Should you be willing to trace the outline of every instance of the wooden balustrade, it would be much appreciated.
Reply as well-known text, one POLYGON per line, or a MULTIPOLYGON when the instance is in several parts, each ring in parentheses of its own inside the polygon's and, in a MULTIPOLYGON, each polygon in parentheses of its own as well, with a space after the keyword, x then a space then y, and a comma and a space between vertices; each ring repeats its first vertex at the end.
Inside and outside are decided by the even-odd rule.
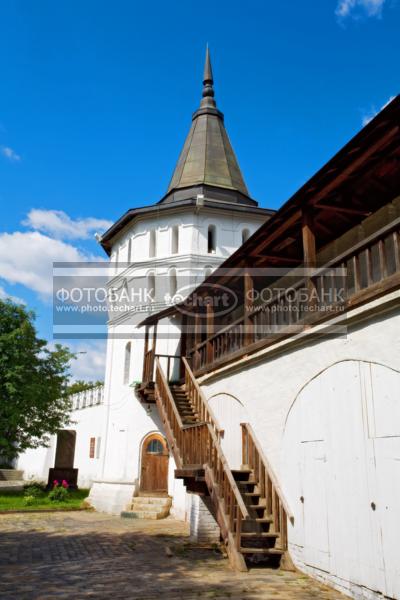
POLYGON ((232 356, 235 358, 254 349, 258 349, 278 335, 283 337, 302 330, 306 326, 317 323, 397 287, 400 285, 400 219, 397 219, 327 263, 324 267, 313 269, 311 276, 299 278, 294 271, 283 279, 283 287, 279 289, 279 282, 267 289, 271 291, 267 301, 261 302, 254 306, 251 312, 216 332, 206 340, 197 344, 187 352, 195 373, 207 370, 217 363, 222 364, 232 356), (310 290, 317 296, 310 299, 310 290))
POLYGON ((279 534, 276 547, 286 552, 288 543, 287 536, 287 518, 293 523, 294 518, 286 501, 278 481, 270 464, 256 438, 250 424, 246 423, 242 423, 242 464, 253 470, 255 480, 258 486, 261 497, 266 498, 266 505, 267 513, 272 516, 274 532, 279 534))
POLYGON ((221 518, 220 526, 228 545, 228 549, 237 567, 245 569, 244 561, 239 551, 240 546, 242 521, 251 518, 224 455, 219 440, 219 429, 210 408, 208 408, 197 383, 191 374, 189 365, 185 360, 185 385, 189 386, 191 396, 197 404, 199 414, 204 420, 192 425, 184 425, 177 408, 166 377, 162 368, 158 357, 155 357, 155 395, 157 406, 163 422, 167 438, 178 469, 182 469, 186 467, 194 467, 205 470, 205 475, 211 498, 217 503, 218 513, 221 518))
POLYGON ((186 358, 182 356, 182 360, 184 367, 184 371, 185 389, 195 413, 197 413, 199 420, 210 424, 218 438, 220 437, 221 431, 217 420, 210 406, 206 401, 198 383, 190 367, 186 358))

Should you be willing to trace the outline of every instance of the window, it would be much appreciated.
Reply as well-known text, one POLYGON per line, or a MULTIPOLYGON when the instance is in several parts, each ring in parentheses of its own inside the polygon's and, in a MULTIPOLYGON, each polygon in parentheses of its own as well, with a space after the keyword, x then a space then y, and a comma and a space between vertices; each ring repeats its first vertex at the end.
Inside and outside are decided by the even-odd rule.
POLYGON ((128 342, 125 347, 124 369, 124 374, 123 381, 125 385, 129 383, 130 373, 131 351, 131 342, 128 342))
POLYGON ((152 272, 148 274, 147 279, 147 292, 146 299, 151 299, 149 300, 154 301, 155 297, 155 276, 153 272, 152 272))
POLYGON ((215 225, 209 225, 208 230, 208 253, 215 253, 216 251, 216 229, 215 225))
POLYGON ((146 450, 147 454, 163 454, 164 449, 163 445, 160 440, 156 439, 152 439, 148 444, 146 450))
POLYGON ((176 269, 174 268, 172 269, 171 269, 169 274, 170 284, 170 294, 172 297, 176 295, 177 289, 177 276, 176 269))
POLYGON ((172 228, 171 235, 171 253, 174 254, 178 254, 179 252, 179 226, 175 224, 172 228))
POLYGON ((96 447, 95 451, 96 459, 99 459, 100 457, 101 439, 101 437, 97 437, 96 447))
POLYGON ((132 259, 131 255, 132 251, 132 238, 130 238, 128 242, 128 255, 127 260, 130 265, 132 259))
POLYGON ((95 456, 95 445, 96 439, 95 437, 91 437, 90 439, 89 452, 89 458, 94 458, 95 456))
POLYGON ((149 257, 155 257, 157 252, 156 243, 156 230, 152 229, 154 230, 150 230, 149 250, 149 257))
POLYGON ((112 253, 111 258, 111 263, 113 263, 114 269, 114 274, 117 274, 118 272, 118 263, 119 255, 119 251, 118 249, 112 253))
POLYGON ((243 244, 248 240, 250 236, 250 232, 249 229, 246 228, 242 230, 242 244, 243 244))

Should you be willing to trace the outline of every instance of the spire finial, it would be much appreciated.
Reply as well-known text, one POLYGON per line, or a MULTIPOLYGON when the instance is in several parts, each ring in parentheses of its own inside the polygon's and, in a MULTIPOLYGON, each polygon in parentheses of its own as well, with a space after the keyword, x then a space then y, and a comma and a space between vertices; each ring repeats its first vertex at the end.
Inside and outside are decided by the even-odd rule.
POLYGON ((202 94, 203 98, 201 102, 201 107, 205 107, 208 106, 215 107, 216 105, 214 98, 213 77, 210 55, 208 44, 207 43, 203 79, 203 89, 202 94))

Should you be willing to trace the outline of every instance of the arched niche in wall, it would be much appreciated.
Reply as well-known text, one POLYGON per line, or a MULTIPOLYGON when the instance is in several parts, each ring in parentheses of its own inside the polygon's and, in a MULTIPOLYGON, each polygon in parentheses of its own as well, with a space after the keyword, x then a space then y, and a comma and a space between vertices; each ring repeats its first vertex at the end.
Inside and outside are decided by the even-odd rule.
POLYGON ((124 362, 123 381, 124 385, 125 385, 129 384, 130 380, 131 357, 132 349, 132 344, 130 341, 125 344, 124 353, 124 362))
POLYGON ((214 254, 216 253, 217 245, 217 233, 216 226, 213 224, 209 224, 207 230, 207 252, 210 254, 214 254))
POLYGON ((295 519, 289 537, 295 555, 302 563, 319 572, 329 573, 332 578, 351 585, 358 584, 389 597, 396 597, 400 590, 400 580, 397 566, 397 535, 400 518, 400 406, 399 398, 400 373, 384 365, 356 360, 347 360, 333 364, 306 383, 295 399, 288 414, 283 435, 281 482, 295 519))
POLYGON ((157 233, 155 229, 151 229, 149 233, 149 257, 155 257, 157 254, 157 233))
POLYGON ((177 272, 175 267, 172 267, 169 271, 169 292, 172 298, 173 297, 174 297, 177 292, 178 288, 178 285, 177 272))
POLYGON ((220 426, 225 431, 221 442, 223 451, 231 468, 236 469, 240 468, 242 460, 242 450, 241 441, 242 437, 240 423, 248 421, 248 414, 246 409, 237 397, 230 394, 221 392, 210 397, 208 402, 220 426))
POLYGON ((171 229, 171 254, 178 254, 179 252, 179 226, 178 224, 174 224, 171 229))
POLYGON ((150 271, 147 273, 146 296, 147 300, 149 297, 153 302, 155 299, 156 288, 155 275, 154 271, 150 271))

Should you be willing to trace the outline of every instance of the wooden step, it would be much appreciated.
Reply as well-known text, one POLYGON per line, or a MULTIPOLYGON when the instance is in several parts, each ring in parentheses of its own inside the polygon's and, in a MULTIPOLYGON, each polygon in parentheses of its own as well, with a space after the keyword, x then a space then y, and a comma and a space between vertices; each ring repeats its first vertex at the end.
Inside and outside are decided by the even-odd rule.
POLYGON ((241 481, 243 482, 249 480, 251 473, 252 475, 252 470, 250 469, 244 468, 246 469, 235 469, 231 470, 233 476, 236 481, 241 481))
POLYGON ((280 549, 274 548, 262 548, 254 547, 256 548, 248 547, 240 547, 240 552, 243 554, 253 554, 270 555, 279 556, 284 554, 284 551, 280 549))
POLYGON ((271 532, 242 532, 241 535, 242 538, 275 538, 275 539, 279 537, 279 534, 271 532))
POLYGON ((253 486, 257 485, 257 481, 253 478, 249 478, 249 480, 243 481, 238 480, 237 484, 239 488, 244 487, 244 488, 248 486, 253 485, 253 486))

